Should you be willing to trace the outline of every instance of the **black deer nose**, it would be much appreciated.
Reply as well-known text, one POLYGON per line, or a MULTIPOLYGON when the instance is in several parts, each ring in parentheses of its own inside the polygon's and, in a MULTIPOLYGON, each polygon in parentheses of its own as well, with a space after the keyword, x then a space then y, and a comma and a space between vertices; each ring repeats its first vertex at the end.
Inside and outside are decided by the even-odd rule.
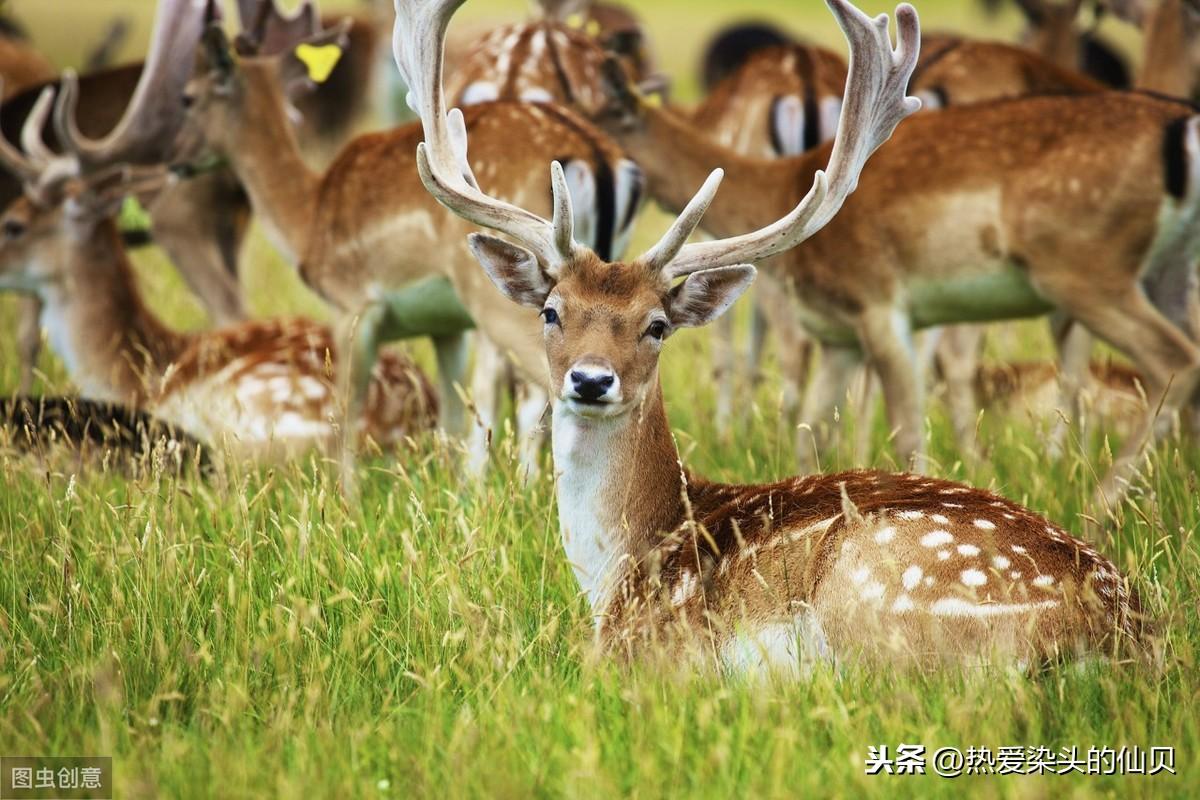
POLYGON ((615 381, 615 376, 609 372, 595 373, 573 370, 570 375, 575 393, 585 402, 594 402, 600 399, 613 385, 615 381))

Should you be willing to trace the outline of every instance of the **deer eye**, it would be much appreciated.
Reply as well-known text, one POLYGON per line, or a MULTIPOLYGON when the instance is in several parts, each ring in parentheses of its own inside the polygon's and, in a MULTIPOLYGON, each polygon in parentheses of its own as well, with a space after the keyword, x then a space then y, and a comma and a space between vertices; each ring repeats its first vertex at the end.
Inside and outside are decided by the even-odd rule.
POLYGON ((4 221, 3 226, 4 235, 7 239, 12 240, 16 239, 24 235, 26 228, 25 224, 18 220, 14 219, 9 219, 4 221))
POLYGON ((549 307, 547 307, 542 310, 541 315, 547 325, 554 325, 559 323, 559 316, 556 310, 549 307))
POLYGON ((184 109, 190 109, 195 105, 196 97, 192 94, 186 93, 181 96, 181 102, 184 109))
POLYGON ((668 329, 668 325, 665 321, 658 319, 650 323, 644 334, 656 340, 662 340, 666 334, 668 329))

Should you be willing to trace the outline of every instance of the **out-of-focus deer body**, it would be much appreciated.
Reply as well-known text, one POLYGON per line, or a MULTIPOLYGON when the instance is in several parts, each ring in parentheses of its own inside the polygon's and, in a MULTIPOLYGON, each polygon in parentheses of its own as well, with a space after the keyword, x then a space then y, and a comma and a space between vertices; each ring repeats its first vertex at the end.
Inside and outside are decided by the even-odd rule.
POLYGON ((666 415, 657 365, 664 341, 677 328, 706 325, 730 307, 755 278, 753 263, 798 245, 830 222, 858 180, 866 159, 919 104, 905 94, 919 35, 913 8, 898 7, 899 47, 893 51, 885 17, 873 21, 842 0, 828 2, 856 52, 835 147, 808 193, 792 192, 784 216, 762 214, 757 230, 720 241, 685 243, 716 195, 721 171, 713 173, 658 245, 636 260, 608 263, 573 240, 570 196, 561 166, 554 165, 555 208, 550 220, 477 192, 458 147, 466 135, 461 115, 446 111, 441 88, 441 45, 449 18, 463 0, 397 0, 396 59, 412 88, 427 136, 418 154, 427 189, 456 213, 517 240, 475 233, 470 244, 485 272, 512 301, 542 312, 544 344, 555 389, 553 433, 560 524, 565 552, 591 605, 603 647, 637 653, 646 644, 660 644, 671 658, 687 652, 742 672, 764 666, 792 670, 808 659, 1030 663, 1060 654, 1103 650, 1139 633, 1140 603, 1112 563, 1041 516, 997 496, 958 484, 915 476, 864 472, 794 479, 770 485, 736 486, 709 483, 683 470, 666 415))
MULTIPOLYGON (((165 98, 181 94, 184 76, 160 60, 157 70, 147 69, 147 84, 161 93, 131 103, 118 126, 118 131, 143 130, 97 141, 86 139, 72 119, 79 85, 72 75, 65 81, 53 117, 66 155, 55 155, 40 138, 55 92, 47 88, 27 119, 20 138, 28 155, 0 140, 0 160, 24 181, 25 195, 9 205, 2 218, 4 240, 0 248, 0 288, 34 294, 43 304, 42 318, 52 343, 81 392, 89 398, 149 410, 206 442, 226 444, 236 452, 258 459, 278 459, 314 446, 327 447, 335 443, 335 391, 331 365, 338 361, 329 329, 307 321, 249 322, 213 332, 186 334, 172 330, 147 309, 140 295, 114 217, 125 196, 151 196, 168 178, 164 167, 129 167, 125 158, 153 159, 161 144, 152 124, 165 98)), ((354 427, 386 445, 431 426, 436 402, 425 379, 410 362, 391 355, 380 361, 363 417, 354 419, 354 427)))
POLYGON ((1138 20, 1143 31, 1143 60, 1136 82, 1139 88, 1181 98, 1194 99, 1200 97, 1200 5, 1192 0, 1160 0, 1143 12, 1138 20))
MULTIPOLYGON (((380 340, 432 334, 440 354, 444 426, 455 432, 463 427, 456 385, 461 379, 460 345, 462 333, 475 324, 535 386, 544 387, 546 366, 536 338, 536 317, 503 304, 493 287, 479 276, 462 241, 470 226, 441 209, 422 189, 413 154, 420 137, 420 126, 410 125, 388 132, 361 136, 350 142, 322 174, 305 165, 288 122, 282 87, 288 84, 287 70, 301 68, 292 52, 273 57, 245 57, 235 64, 222 53, 223 40, 215 30, 210 34, 206 69, 190 87, 192 130, 210 151, 224 156, 245 187, 269 237, 298 269, 305 282, 353 322, 354 357, 351 382, 354 397, 361 397, 361 378, 380 340), (427 279, 448 280, 454 291, 424 291, 427 279)), ((606 226, 609 239, 623 228, 611 202, 615 177, 623 168, 620 151, 592 126, 571 112, 544 106, 498 102, 481 105, 468 112, 473 144, 471 158, 485 187, 516 201, 547 209, 548 185, 531 167, 545 162, 551 153, 570 163, 581 179, 580 216, 580 227, 606 226)), ((486 449, 472 454, 476 467, 486 461, 486 449)), ((527 467, 533 469, 536 453, 526 453, 527 467)), ((332 38, 328 33, 316 47, 328 46, 332 38)))

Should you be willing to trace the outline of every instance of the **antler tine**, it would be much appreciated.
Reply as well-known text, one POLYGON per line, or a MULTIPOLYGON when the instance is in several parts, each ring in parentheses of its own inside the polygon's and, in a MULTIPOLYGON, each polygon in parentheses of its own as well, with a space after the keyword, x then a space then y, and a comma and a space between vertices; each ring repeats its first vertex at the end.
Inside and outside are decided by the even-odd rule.
POLYGON ((677 218, 663 237, 653 248, 642 256, 641 261, 649 268, 656 271, 662 270, 674 261, 681 249, 698 226, 716 194, 724 175, 724 171, 718 168, 711 173, 701 188, 677 218))
POLYGON ((456 110, 446 113, 442 80, 445 34, 452 16, 465 0, 395 0, 396 18, 393 36, 393 50, 397 65, 409 88, 409 104, 421 119, 425 136, 417 151, 418 170, 427 189, 439 202, 461 217, 475 224, 493 229, 512 237, 531 249, 544 269, 553 275, 578 252, 579 245, 574 242, 571 225, 570 198, 560 167, 551 171, 554 194, 554 222, 548 221, 526 210, 492 197, 481 191, 467 161, 467 137, 462 115, 456 110))
MULTIPOLYGON (((23 183, 27 183, 36 180, 40 171, 37 165, 32 162, 29 156, 23 153, 8 140, 6 136, 0 134, 0 164, 20 178, 23 183)), ((3 80, 0 78, 0 97, 3 97, 3 80)), ((48 92, 54 91, 48 87, 43 92, 43 97, 48 92)))
POLYGON ((24 123, 21 132, 21 145, 29 157, 31 164, 44 166, 59 157, 45 143, 43 132, 50 113, 54 105, 55 93, 54 87, 48 85, 40 94, 24 123))
POLYGON ((56 109, 55 120, 57 132, 64 148, 77 156, 86 170, 118 161, 152 161, 160 158, 173 141, 183 121, 183 109, 178 99, 192 71, 194 49, 201 37, 210 6, 205 0, 161 0, 146 62, 130 103, 118 124, 106 137, 98 141, 89 139, 79 131, 75 118, 78 91, 72 91, 56 109))
POLYGON ((847 38, 850 50, 849 73, 835 142, 826 171, 817 171, 811 190, 790 214, 769 226, 738 237, 683 245, 665 271, 671 277, 683 276, 702 269, 761 261, 791 248, 815 234, 830 221, 856 187, 859 176, 871 154, 890 137, 898 123, 921 108, 920 100, 905 95, 918 56, 920 31, 916 10, 906 3, 896 8, 898 46, 892 49, 886 14, 872 20, 845 0, 826 0, 847 38))

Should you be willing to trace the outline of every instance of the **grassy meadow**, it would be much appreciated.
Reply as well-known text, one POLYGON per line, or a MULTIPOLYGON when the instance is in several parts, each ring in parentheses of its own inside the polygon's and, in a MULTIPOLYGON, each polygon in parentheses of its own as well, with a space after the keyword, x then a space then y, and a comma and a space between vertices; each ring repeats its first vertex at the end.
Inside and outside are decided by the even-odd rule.
MULTIPOLYGON (((274 469, 227 466, 208 481, 147 470, 130 477, 56 458, 37 460, 0 449, 0 755, 112 755, 117 797, 941 797, 1194 797, 1200 789, 1200 648, 1197 478, 1200 446, 1172 439, 1149 457, 1142 487, 1092 537, 1131 576, 1158 625, 1163 664, 1111 663, 1030 674, 819 669, 804 682, 749 682, 714 672, 678 674, 593 659, 590 615, 560 548, 550 469, 528 487, 518 477, 512 438, 501 433, 494 471, 480 484, 464 479, 457 448, 430 437, 361 464, 360 497, 348 503, 338 491, 335 465, 316 457, 274 469), (1175 774, 1150 777, 973 775, 961 777, 865 775, 868 745, 944 747, 1175 747, 1175 774)), ((933 473, 993 489, 1079 531, 1091 516, 1090 495, 1114 448, 1097 425, 1073 433, 1065 457, 1045 455, 1046 419, 984 413, 979 426, 987 457, 973 465, 960 460, 942 407, 932 404, 927 428, 933 473)), ((715 430, 708 330, 673 336, 662 357, 668 409, 685 461, 711 478, 752 482, 792 475, 794 429, 782 418, 779 373, 770 358, 763 383, 747 391, 732 435, 715 430)), ((824 41, 836 42, 824 5, 813 0, 661 1, 644 8, 667 70, 678 76, 686 98, 699 42, 719 22, 760 10, 824 41)), ((132 13, 144 42, 151 0, 11 0, 7 5, 66 66, 114 13, 132 13)), ((256 232, 245 252, 247 289, 255 313, 328 315, 256 232)), ((158 251, 145 248, 134 257, 153 309, 179 327, 203 327, 205 317, 158 251)), ((844 439, 821 456, 823 470, 895 465, 881 413, 868 422, 838 415, 844 439), (856 424, 871 425, 871 447, 865 463, 851 455, 856 424)), ((992 338, 990 358, 1048 357, 1044 324, 1030 321, 992 338)), ((926 27, 983 30, 988 23, 963 0, 918 3, 926 27)), ((0 297, 0 394, 15 389, 14 300, 0 297)), ((524 3, 470 0, 463 15, 503 17, 523 13, 524 3)), ((46 354, 38 391, 70 392, 61 363, 46 354)), ((664 216, 648 212, 634 246, 648 246, 662 230, 664 216)), ((994 24, 996 36, 1016 30, 1011 15, 994 24)), ((411 347, 432 370, 430 350, 419 342, 411 347)))

